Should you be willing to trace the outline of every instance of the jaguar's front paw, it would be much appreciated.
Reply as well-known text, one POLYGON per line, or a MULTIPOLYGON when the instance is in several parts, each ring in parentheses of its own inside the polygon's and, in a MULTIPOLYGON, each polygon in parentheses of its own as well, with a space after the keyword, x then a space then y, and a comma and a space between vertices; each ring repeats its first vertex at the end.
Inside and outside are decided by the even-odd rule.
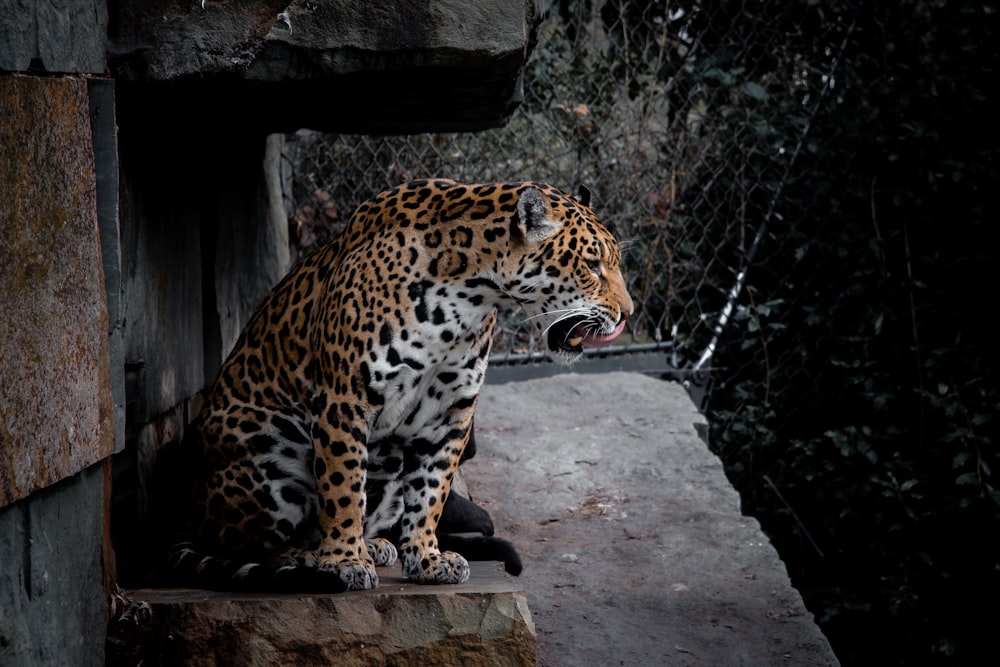
POLYGON ((366 547, 376 566, 392 566, 396 561, 398 556, 396 547, 389 541, 385 539, 376 537, 365 541, 366 547))
POLYGON ((364 590, 377 588, 379 584, 379 578, 371 561, 351 558, 337 561, 321 558, 318 565, 319 570, 336 573, 343 582, 348 590, 364 590))
POLYGON ((470 574, 470 569, 467 560, 459 554, 454 552, 430 552, 418 557, 408 555, 404 557, 403 571, 406 576, 415 582, 423 584, 453 584, 466 582, 470 574))

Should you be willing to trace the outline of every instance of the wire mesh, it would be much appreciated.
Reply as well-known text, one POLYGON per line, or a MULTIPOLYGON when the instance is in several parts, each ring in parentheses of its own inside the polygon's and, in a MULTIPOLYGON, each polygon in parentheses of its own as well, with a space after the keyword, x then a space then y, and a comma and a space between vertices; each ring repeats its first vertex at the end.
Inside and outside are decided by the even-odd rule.
MULTIPOLYGON (((674 368, 708 372, 719 336, 741 307, 750 266, 760 246, 776 242, 769 226, 780 214, 780 196, 794 159, 808 137, 810 112, 822 103, 836 56, 802 25, 794 10, 740 2, 648 2, 617 0, 559 0, 550 5, 525 73, 525 100, 504 128, 476 133, 384 136, 329 135, 304 130, 286 138, 285 159, 293 174, 286 197, 293 237, 301 253, 341 230, 354 207, 376 192, 414 178, 439 176, 467 182, 544 180, 571 193, 584 184, 593 192, 592 208, 623 243, 624 272, 637 309, 618 351, 669 350, 674 368)), ((520 312, 502 313, 492 362, 543 358, 535 336, 520 312)))

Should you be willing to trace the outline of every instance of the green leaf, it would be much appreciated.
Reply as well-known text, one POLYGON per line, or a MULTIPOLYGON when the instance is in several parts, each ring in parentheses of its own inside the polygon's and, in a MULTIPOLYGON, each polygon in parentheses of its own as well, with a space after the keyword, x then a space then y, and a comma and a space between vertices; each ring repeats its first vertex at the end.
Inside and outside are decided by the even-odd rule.
POLYGON ((765 88, 753 81, 747 81, 742 84, 740 88, 742 92, 752 98, 762 101, 768 100, 770 96, 765 88))
POLYGON ((979 481, 978 476, 974 473, 969 472, 959 476, 955 481, 956 484, 961 486, 972 485, 976 485, 979 481))

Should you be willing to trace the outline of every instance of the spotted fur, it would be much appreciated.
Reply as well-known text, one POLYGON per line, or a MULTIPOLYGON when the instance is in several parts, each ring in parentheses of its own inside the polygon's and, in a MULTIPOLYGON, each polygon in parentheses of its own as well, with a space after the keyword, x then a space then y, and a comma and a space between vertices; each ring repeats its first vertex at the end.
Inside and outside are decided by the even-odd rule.
POLYGON ((217 587, 325 590, 368 589, 378 585, 375 567, 396 561, 397 547, 379 535, 396 535, 404 575, 421 584, 465 582, 470 572, 465 557, 439 549, 435 532, 467 439, 490 352, 497 308, 520 305, 544 337, 553 356, 564 363, 578 358, 585 344, 605 344, 618 334, 634 309, 619 268, 619 246, 590 210, 585 199, 575 199, 544 183, 465 184, 446 180, 417 181, 380 194, 359 207, 344 233, 295 266, 257 309, 224 364, 194 425, 197 479, 187 540, 174 546, 170 563, 182 579, 217 587))

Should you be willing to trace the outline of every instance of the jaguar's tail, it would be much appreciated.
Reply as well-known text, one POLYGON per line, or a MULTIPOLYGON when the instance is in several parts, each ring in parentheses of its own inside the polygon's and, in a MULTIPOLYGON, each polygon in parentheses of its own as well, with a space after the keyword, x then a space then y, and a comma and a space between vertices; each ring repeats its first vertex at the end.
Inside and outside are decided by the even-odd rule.
POLYGON ((460 533, 456 534, 437 534, 439 549, 458 552, 470 561, 503 561, 505 572, 517 577, 522 571, 522 561, 517 551, 511 542, 501 538, 474 533, 460 533))
POLYGON ((336 593, 346 591, 347 587, 337 573, 299 565, 276 566, 262 563, 246 562, 215 556, 201 552, 193 542, 182 541, 174 544, 169 553, 168 560, 170 583, 177 586, 236 592, 336 593))

